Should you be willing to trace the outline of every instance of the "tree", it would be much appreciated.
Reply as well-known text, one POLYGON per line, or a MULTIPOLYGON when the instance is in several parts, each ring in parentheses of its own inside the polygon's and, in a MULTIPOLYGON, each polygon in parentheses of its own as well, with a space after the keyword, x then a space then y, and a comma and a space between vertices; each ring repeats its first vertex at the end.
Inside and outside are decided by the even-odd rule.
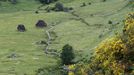
POLYGON ((68 65, 74 63, 72 61, 75 57, 72 46, 71 46, 68 44, 66 44, 63 48, 62 50, 61 57, 62 64, 68 65))

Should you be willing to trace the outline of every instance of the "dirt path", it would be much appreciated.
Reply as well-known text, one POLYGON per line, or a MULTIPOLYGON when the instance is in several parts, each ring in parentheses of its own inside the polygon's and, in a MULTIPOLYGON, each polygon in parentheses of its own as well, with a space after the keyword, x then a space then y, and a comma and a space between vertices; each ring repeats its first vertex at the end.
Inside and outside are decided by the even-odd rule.
POLYGON ((51 46, 52 38, 50 32, 54 27, 52 25, 47 31, 46 29, 46 33, 48 37, 47 42, 47 44, 45 48, 45 53, 48 54, 56 56, 60 56, 60 54, 59 53, 49 49, 50 44, 51 46))

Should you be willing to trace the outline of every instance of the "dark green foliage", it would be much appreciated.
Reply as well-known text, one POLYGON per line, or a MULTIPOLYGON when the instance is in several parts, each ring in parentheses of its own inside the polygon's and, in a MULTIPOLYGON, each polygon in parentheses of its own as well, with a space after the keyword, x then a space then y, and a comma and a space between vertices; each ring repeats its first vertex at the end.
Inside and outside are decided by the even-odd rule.
POLYGON ((133 50, 128 52, 127 53, 125 56, 125 58, 126 60, 134 62, 134 51, 133 50))
POLYGON ((40 13, 38 12, 40 11, 35 11, 36 14, 40 13))
POLYGON ((128 64, 125 68, 125 72, 128 72, 129 73, 133 71, 134 69, 131 67, 129 67, 128 64))
POLYGON ((64 64, 67 65, 74 63, 72 61, 74 58, 75 57, 72 46, 71 46, 67 44, 63 47, 61 55, 61 59, 63 66, 64 64))
POLYGON ((23 24, 19 24, 17 27, 17 30, 20 32, 25 32, 26 30, 25 26, 23 24))
POLYGON ((38 0, 43 4, 49 4, 53 2, 57 1, 59 0, 38 0))
POLYGON ((102 2, 105 2, 107 0, 102 0, 102 2))
POLYGON ((71 7, 64 7, 64 5, 62 3, 58 2, 52 7, 49 6, 44 9, 48 12, 54 11, 58 12, 59 11, 65 12, 68 12, 74 9, 71 7))
POLYGON ((115 60, 120 61, 118 60, 123 60, 124 56, 124 54, 120 52, 116 52, 115 54, 114 52, 114 56, 115 60))
POLYGON ((91 5, 91 2, 87 3, 90 5, 91 5))
POLYGON ((112 21, 110 20, 109 19, 108 24, 112 24, 112 21))
POLYGON ((63 11, 64 9, 64 7, 62 3, 59 2, 55 4, 55 10, 58 11, 63 11))

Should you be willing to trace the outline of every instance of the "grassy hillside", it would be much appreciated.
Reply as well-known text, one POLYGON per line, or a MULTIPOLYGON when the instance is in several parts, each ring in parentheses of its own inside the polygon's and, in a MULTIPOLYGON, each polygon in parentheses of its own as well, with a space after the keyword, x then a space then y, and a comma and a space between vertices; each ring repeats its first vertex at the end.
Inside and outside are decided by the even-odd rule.
MULTIPOLYGON (((59 0, 67 7, 73 7, 73 10, 74 14, 79 15, 77 16, 76 16, 71 13, 72 11, 68 12, 56 12, 52 11, 48 13, 47 12, 43 10, 39 10, 39 14, 34 14, 37 9, 41 4, 38 2, 34 0, 18 0, 18 3, 14 5, 8 2, 1 2, 0 13, 0 50, 1 48, 0 55, 0 75, 22 75, 26 74, 30 75, 34 75, 36 70, 41 67, 46 66, 52 65, 56 64, 56 59, 50 55, 46 55, 44 52, 45 45, 39 45, 35 43, 42 40, 47 40, 47 36, 45 32, 47 30, 54 24, 52 31, 54 31, 58 37, 55 39, 49 47, 49 49, 55 49, 59 51, 60 51, 65 44, 69 44, 73 46, 75 50, 81 51, 84 58, 85 54, 86 55, 90 56, 90 53, 94 52, 92 49, 96 47, 99 42, 106 38, 111 36, 116 32, 120 32, 123 26, 123 22, 122 21, 124 18, 125 14, 132 11, 127 5, 128 5, 128 1, 122 0, 108 0, 105 2, 100 1, 102 0, 59 0), (38 29, 34 26, 39 19, 43 19, 44 20, 48 23, 48 27, 43 29, 38 29), (27 31, 23 33, 17 31, 16 28, 18 24, 24 24, 26 27, 27 31), (15 58, 7 58, 13 54, 17 55, 16 56, 15 58), (82 2, 86 2, 86 6, 82 7, 79 7, 84 3, 82 2), (113 24, 108 24, 109 21, 112 21, 113 24), (84 22, 80 20, 78 20, 83 18, 84 22), (91 3, 91 5, 88 4, 91 3)), ((54 6, 55 3, 52 4, 43 6, 42 9, 47 7, 48 6, 54 6)))
POLYGON ((134 52, 134 40, 133 42, 134 36, 133 38, 134 33, 132 32, 134 32, 133 27, 134 29, 134 18, 131 16, 134 15, 134 13, 129 13, 125 20, 124 25, 124 29, 123 27, 122 33, 118 34, 117 34, 114 36, 110 38, 108 38, 99 44, 95 50, 95 51, 94 55, 90 61, 90 62, 84 64, 80 64, 70 65, 69 68, 71 70, 75 70, 73 69, 77 70, 75 72, 71 71, 70 70, 68 75, 134 75, 134 56, 133 58, 134 52))
POLYGON ((54 42, 56 42, 56 44, 53 44, 51 45, 53 49, 61 50, 62 46, 67 43, 72 45, 76 50, 84 50, 85 53, 90 54, 92 48, 93 48, 102 40, 113 35, 114 33, 119 32, 121 31, 119 30, 123 27, 122 23, 123 24, 122 20, 123 20, 125 16, 121 16, 124 15, 131 11, 132 10, 127 7, 126 7, 128 3, 129 2, 125 1, 121 0, 123 1, 112 1, 102 2, 96 3, 91 1, 92 2, 91 3, 93 4, 89 5, 87 4, 89 1, 80 1, 76 2, 76 1, 65 4, 68 6, 74 7, 75 14, 77 14, 80 16, 78 17, 73 16, 73 18, 71 18, 67 21, 62 21, 62 23, 54 27, 54 31, 57 33, 58 37, 54 42), (76 19, 82 18, 90 25, 87 25, 79 20, 76 19), (85 2, 87 5, 88 6, 83 7, 79 7, 81 6, 83 2, 85 2), (114 23, 112 24, 108 24, 109 21, 111 21, 114 23), (114 7, 113 5, 114 3, 114 7), (58 45, 57 43, 58 41, 58 45))

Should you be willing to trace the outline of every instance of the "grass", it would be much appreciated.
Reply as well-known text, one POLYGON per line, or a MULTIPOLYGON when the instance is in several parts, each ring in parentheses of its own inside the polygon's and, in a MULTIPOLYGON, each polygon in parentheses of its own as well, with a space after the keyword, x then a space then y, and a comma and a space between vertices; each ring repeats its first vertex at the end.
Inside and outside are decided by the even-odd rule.
MULTIPOLYGON (((45 20, 48 24, 49 25, 51 25, 53 23, 68 19, 66 18, 68 17, 64 18, 64 16, 71 16, 69 14, 63 13, 49 13, 43 14, 45 13, 35 14, 34 12, 30 11, 25 12, 19 11, 20 12, 8 13, 0 14, 0 35, 0 46, 1 50, 0 57, 0 67, 1 67, 0 71, 0 75, 8 75, 13 74, 22 75, 26 73, 26 74, 30 75, 34 75, 36 70, 44 66, 55 65, 56 63, 56 59, 50 56, 45 54, 43 50, 44 48, 44 46, 42 45, 37 45, 36 42, 43 40, 45 40, 45 30, 48 28, 43 29, 39 29, 35 27, 36 22, 41 19, 45 20), (23 33, 24 32, 18 32, 16 28, 18 24, 24 24, 27 30, 27 31, 23 33), (13 59, 7 57, 14 53, 17 55, 17 58, 13 59), (61 16, 62 14, 63 16, 61 16), (56 19, 53 19, 54 18, 56 19)), ((48 27, 49 29, 49 26, 48 27)))
POLYGON ((37 7, 41 5, 38 1, 32 0, 26 1, 28 0, 18 0, 18 3, 16 4, 12 4, 8 2, 0 2, 1 3, 0 7, 1 5, 0 12, 1 10, 1 14, 2 12, 5 13, 13 12, 22 11, 32 11, 37 9, 37 7))
POLYGON ((7 17, 9 18, 1 18, 0 23, 1 23, 0 28, 0 41, 1 39, 0 46, 1 50, 0 57, 0 67, 1 67, 0 71, 0 75, 3 75, 5 73, 5 75, 7 75, 6 73, 9 73, 10 75, 10 72, 17 73, 19 75, 21 75, 25 73, 29 75, 31 75, 35 73, 35 69, 36 70, 41 67, 46 65, 55 64, 55 59, 50 57, 50 56, 45 55, 44 51, 42 49, 44 48, 41 46, 36 45, 36 42, 44 39, 44 29, 39 29, 35 28, 35 24, 38 20, 39 19, 44 19, 44 17, 40 15, 36 15, 31 13, 32 12, 18 12, 16 13, 12 13, 12 17, 8 16, 7 17), (23 33, 17 31, 16 28, 16 26, 19 24, 24 24, 26 27, 27 31, 23 33), (14 59, 6 58, 13 53, 14 53, 18 55, 18 57, 14 59), (21 15, 24 14, 26 15, 21 15), (31 18, 32 16, 32 20, 31 18), (13 72, 12 70, 13 68, 13 72))
POLYGON ((60 24, 54 27, 54 32, 56 32, 58 36, 58 38, 54 41, 54 45, 53 43, 50 48, 60 50, 62 49, 63 45, 68 44, 72 45, 73 46, 75 50, 83 50, 83 56, 85 55, 89 55, 90 57, 90 53, 94 52, 93 51, 92 49, 97 46, 97 44, 103 40, 108 37, 110 37, 116 33, 114 32, 118 32, 120 33, 123 26, 122 20, 126 17, 122 15, 125 15, 132 11, 128 8, 123 6, 126 6, 128 2, 126 1, 119 1, 113 0, 115 1, 99 2, 92 2, 92 5, 88 5, 84 7, 80 7, 80 5, 84 2, 88 3, 89 1, 84 0, 82 1, 80 0, 76 2, 74 1, 71 2, 66 4, 67 6, 74 7, 74 10, 76 14, 77 14, 87 22, 91 25, 89 26, 88 26, 83 23, 79 21, 73 20, 71 19, 60 24), (113 27, 109 24, 108 23, 109 20, 112 20, 113 23, 115 23, 119 22, 119 24, 115 24, 113 27), (110 14, 112 15, 104 16, 104 15, 106 14, 110 14), (102 38, 99 38, 100 35, 102 35, 102 38), (118 10, 122 8, 123 8, 122 10, 118 11, 118 10), (95 16, 90 16, 92 14, 95 16), (111 29, 111 30, 109 29, 110 27, 111 29))
POLYGON ((0 56, 0 75, 23 75, 25 74, 30 75, 34 75, 36 70, 41 67, 52 65, 56 65, 56 59, 50 56, 45 54, 43 50, 45 46, 41 45, 38 45, 35 43, 41 40, 46 40, 46 36, 45 31, 46 30, 54 23, 60 22, 56 26, 55 24, 53 31, 56 32, 57 37, 55 41, 54 40, 49 48, 54 49, 60 51, 65 44, 69 44, 73 46, 75 50, 79 51, 83 51, 82 52, 83 57, 87 55, 90 57, 90 53, 94 52, 93 51, 92 49, 98 45, 101 41, 108 37, 112 36, 116 32, 120 32, 123 25, 122 20, 123 20, 125 16, 122 16, 132 11, 127 7, 119 11, 118 12, 119 9, 124 7, 127 3, 127 2, 120 0, 115 0, 111 1, 109 0, 106 2, 99 2, 99 0, 71 0, 65 1, 67 0, 60 0, 66 5, 64 6, 69 6, 74 8, 75 13, 77 14, 87 22, 91 25, 89 26, 88 26, 80 21, 70 19, 73 18, 78 18, 74 16, 73 17, 70 13, 62 12, 54 12, 46 13, 43 11, 38 11, 41 13, 37 14, 34 13, 37 8, 40 4, 37 2, 33 0, 28 1, 26 0, 20 0, 19 4, 14 5, 7 3, 2 3, 0 10, 0 51, 1 49, 0 56), (48 28, 42 29, 37 29, 35 26, 36 22, 40 19, 41 19, 45 20, 48 24, 48 28), (24 32, 17 32, 16 28, 18 24, 24 24, 26 27, 27 31, 23 33, 24 32), (109 19, 110 21, 111 19, 114 23, 118 22, 120 23, 116 25, 111 28, 111 24, 108 24, 109 19), (83 2, 87 2, 85 3, 91 2, 92 4, 84 7, 80 7, 80 6, 83 2), (13 59, 7 57, 14 53, 17 55, 17 58, 13 59), (112 15, 105 16, 105 14, 110 14, 112 15), (92 17, 91 14, 95 14, 92 17), (102 35, 101 39, 99 36, 102 35), (109 28, 110 28, 112 29, 110 31, 109 28), (23 11, 26 10, 28 11, 23 11))

